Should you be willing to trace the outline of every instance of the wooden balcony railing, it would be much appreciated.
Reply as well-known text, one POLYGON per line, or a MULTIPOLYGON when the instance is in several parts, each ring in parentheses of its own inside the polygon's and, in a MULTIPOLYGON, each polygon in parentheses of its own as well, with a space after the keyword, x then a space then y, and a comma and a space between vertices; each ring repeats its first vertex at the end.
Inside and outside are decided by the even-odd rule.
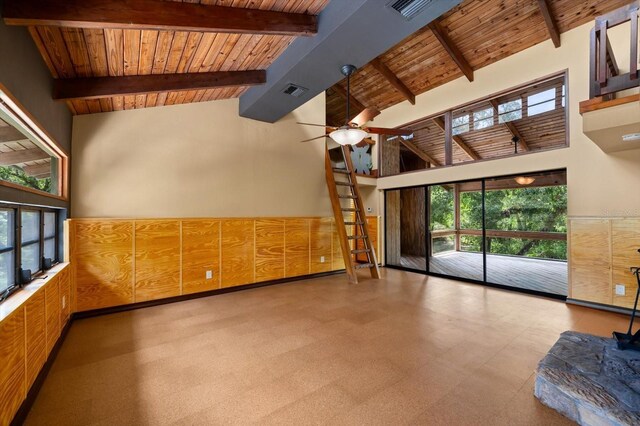
MULTIPOLYGON (((567 237, 566 233, 558 232, 523 231, 505 230, 486 230, 484 235, 488 238, 518 238, 534 240, 543 240, 566 241, 567 237)), ((476 229, 451 229, 447 230, 436 230, 430 231, 430 252, 433 253, 433 239, 454 236, 455 236, 455 250, 460 252, 460 237, 464 235, 477 236, 482 237, 484 231, 476 229)))
POLYGON ((638 69, 638 19, 640 7, 640 0, 631 3, 608 14, 596 18, 595 27, 591 30, 590 47, 590 100, 601 96, 605 100, 611 100, 614 93, 639 86, 640 76, 638 69), (629 73, 621 74, 611 47, 607 33, 609 29, 630 21, 630 60, 629 73))

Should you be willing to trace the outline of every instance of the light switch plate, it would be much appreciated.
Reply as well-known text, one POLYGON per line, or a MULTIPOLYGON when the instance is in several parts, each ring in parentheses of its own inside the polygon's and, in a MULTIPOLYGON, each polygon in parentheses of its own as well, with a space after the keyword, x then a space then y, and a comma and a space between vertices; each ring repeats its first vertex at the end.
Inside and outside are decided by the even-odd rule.
POLYGON ((320 259, 320 263, 325 263, 325 256, 321 256, 320 259))
POLYGON ((212 279, 213 277, 213 272, 211 270, 207 270, 209 271, 206 271, 206 279, 212 279))
POLYGON ((367 207, 366 209, 368 213, 371 213, 372 212, 372 208, 371 207, 367 207))
POLYGON ((624 285, 620 284, 616 284, 615 289, 615 294, 620 296, 624 296, 626 292, 626 289, 624 285))

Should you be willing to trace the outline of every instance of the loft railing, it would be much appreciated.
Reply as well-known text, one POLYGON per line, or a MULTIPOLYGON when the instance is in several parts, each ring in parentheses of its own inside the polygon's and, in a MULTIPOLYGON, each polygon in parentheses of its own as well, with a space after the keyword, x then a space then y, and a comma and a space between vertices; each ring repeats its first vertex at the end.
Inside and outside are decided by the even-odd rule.
POLYGON ((639 86, 640 76, 638 69, 638 19, 640 7, 640 0, 631 3, 608 14, 596 18, 595 27, 591 30, 590 41, 590 98, 604 97, 611 99, 615 93, 621 91, 639 86), (621 74, 612 50, 607 30, 630 21, 630 62, 629 73, 621 74))

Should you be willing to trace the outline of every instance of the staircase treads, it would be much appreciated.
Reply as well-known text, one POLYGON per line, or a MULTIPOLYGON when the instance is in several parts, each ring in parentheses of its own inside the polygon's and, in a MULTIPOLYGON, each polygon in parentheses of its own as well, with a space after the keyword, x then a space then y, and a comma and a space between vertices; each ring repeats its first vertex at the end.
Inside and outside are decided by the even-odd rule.
POLYGON ((360 269, 371 268, 375 266, 374 264, 370 263, 366 263, 364 264, 358 264, 353 267, 356 269, 360 269))

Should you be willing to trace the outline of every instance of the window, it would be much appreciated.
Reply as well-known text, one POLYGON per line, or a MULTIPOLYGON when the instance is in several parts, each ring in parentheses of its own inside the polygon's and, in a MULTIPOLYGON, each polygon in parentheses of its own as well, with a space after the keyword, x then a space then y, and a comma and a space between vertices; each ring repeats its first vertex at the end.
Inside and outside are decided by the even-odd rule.
POLYGON ((26 270, 31 270, 32 275, 33 274, 40 270, 40 237, 41 233, 40 224, 40 212, 38 211, 23 210, 21 213, 21 269, 26 270))
POLYGON ((528 104, 527 113, 528 116, 532 116, 546 112, 551 111, 555 109, 555 103, 556 89, 552 88, 541 92, 528 96, 527 100, 528 104))
POLYGON ((62 181, 61 177, 63 153, 48 137, 44 132, 40 131, 28 117, 17 108, 6 94, 0 91, 0 132, 2 136, 0 140, 0 181, 15 185, 56 195, 62 195, 62 181))
POLYGON ((474 130, 479 130, 493 126, 494 121, 493 116, 494 118, 494 111, 492 107, 490 107, 485 109, 473 112, 473 126, 474 130))
POLYGON ((15 243, 14 239, 15 233, 15 217, 13 209, 3 208, 0 211, 0 301, 5 297, 15 285, 15 243))
POLYGON ((466 114, 452 119, 452 134, 457 135, 461 134, 470 130, 469 125, 469 114, 466 114))
POLYGON ((500 124, 520 119, 522 118, 522 99, 519 98, 512 101, 507 102, 498 106, 499 120, 500 124))
POLYGON ((20 269, 25 270, 31 270, 32 276, 44 270, 44 258, 51 259, 51 264, 58 263, 58 244, 59 240, 58 223, 58 210, 54 209, 7 204, 0 204, 0 301, 7 297, 11 292, 19 287, 19 276, 16 272, 20 269))

